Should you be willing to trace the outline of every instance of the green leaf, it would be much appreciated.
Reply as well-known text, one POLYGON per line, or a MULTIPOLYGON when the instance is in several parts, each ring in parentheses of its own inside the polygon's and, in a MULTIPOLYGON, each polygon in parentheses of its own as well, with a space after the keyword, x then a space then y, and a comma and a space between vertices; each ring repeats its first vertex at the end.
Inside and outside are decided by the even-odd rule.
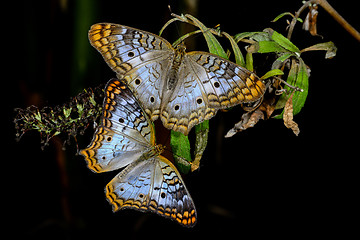
MULTIPOLYGON (((308 75, 306 65, 300 57, 298 64, 294 59, 292 62, 291 68, 288 75, 287 82, 293 86, 300 88, 304 91, 296 91, 293 96, 293 116, 300 112, 305 103, 308 93, 308 86, 309 84, 308 79, 308 75)), ((283 108, 290 95, 291 94, 282 94, 277 103, 274 109, 279 109, 283 108)), ((283 117, 284 109, 281 114, 274 117, 276 119, 280 119, 283 117)), ((287 86, 283 87, 290 92, 290 88, 287 86)))
POLYGON ((275 31, 273 31, 271 38, 282 47, 288 50, 289 51, 296 53, 298 53, 299 56, 300 54, 300 50, 288 39, 279 33, 275 31))
MULTIPOLYGON (((295 63, 295 60, 293 60, 291 65, 290 70, 288 74, 287 80, 286 80, 288 83, 292 82, 292 83, 296 81, 296 79, 298 72, 298 64, 295 63)), ((275 109, 279 109, 284 108, 285 105, 290 95, 283 93, 280 97, 276 104, 275 109)), ((283 113, 281 113, 281 114, 274 117, 275 118, 277 119, 281 119, 283 115, 283 113)), ((287 86, 283 87, 288 91, 291 89, 287 86)))
POLYGON ((164 24, 164 25, 159 32, 159 36, 161 36, 163 31, 164 31, 166 27, 167 27, 173 22, 177 21, 179 19, 175 18, 173 18, 171 19, 164 24))
MULTIPOLYGON (((291 13, 289 12, 285 12, 280 14, 271 21, 274 22, 275 22, 284 16, 288 15, 292 16, 292 18, 296 17, 291 13)), ((297 18, 297 22, 298 21, 302 23, 304 21, 300 18, 297 18)))
POLYGON ((271 37, 269 36, 269 32, 273 32, 273 30, 269 28, 266 29, 265 28, 263 32, 255 32, 255 34, 253 34, 250 38, 256 41, 256 42, 265 41, 271 41, 271 37))
POLYGON ((202 32, 206 41, 210 52, 214 54, 223 58, 227 58, 226 52, 224 50, 218 41, 208 28, 199 21, 199 20, 192 16, 188 14, 185 15, 185 16, 193 21, 194 23, 202 32))
POLYGON ((273 69, 269 71, 262 76, 261 79, 265 79, 278 75, 282 75, 285 73, 282 70, 278 69, 273 69))
POLYGON ((63 111, 64 117, 67 118, 70 116, 72 110, 71 106, 69 109, 66 109, 64 106, 63 111))
POLYGON ((317 44, 314 45, 309 47, 302 50, 300 51, 302 52, 311 51, 315 51, 322 50, 326 51, 325 59, 330 59, 336 56, 337 48, 334 43, 330 41, 330 42, 321 43, 317 44))
POLYGON ((199 166, 204 150, 205 151, 207 144, 208 140, 209 124, 209 120, 207 120, 195 126, 196 139, 195 142, 194 156, 195 156, 194 160, 192 163, 191 169, 192 171, 196 170, 199 166))
POLYGON ((81 117, 83 115, 84 109, 85 108, 82 104, 78 103, 77 103, 76 107, 77 105, 78 116, 81 117))
POLYGON ((283 54, 275 60, 275 62, 278 61, 283 62, 287 59, 292 56, 294 56, 294 54, 292 53, 285 53, 283 54))
POLYGON ((183 134, 180 132, 178 132, 171 130, 171 134, 170 145, 172 149, 174 159, 177 166, 181 172, 185 174, 189 172, 191 167, 190 162, 192 161, 190 151, 190 143, 188 137, 183 134))
POLYGON ((62 132, 59 131, 56 131, 51 137, 53 137, 58 135, 62 132))
POLYGON ((201 30, 197 30, 192 32, 191 32, 184 35, 177 39, 172 45, 174 47, 175 47, 180 44, 180 43, 184 41, 184 39, 185 39, 193 35, 201 32, 201 30))
POLYGON ((41 122, 41 115, 39 111, 38 111, 35 113, 34 114, 35 119, 41 122))
POLYGON ((245 65, 244 57, 243 56, 239 48, 239 47, 233 37, 231 37, 228 33, 224 32, 223 31, 223 35, 227 38, 228 38, 231 44, 235 57, 236 63, 241 66, 244 67, 245 65))
POLYGON ((308 74, 306 65, 301 58, 300 61, 299 71, 297 77, 296 82, 294 85, 304 90, 302 92, 298 91, 295 92, 293 98, 293 115, 295 115, 299 113, 304 105, 308 94, 308 88, 309 84, 308 79, 308 74))
POLYGON ((237 43, 242 40, 242 39, 251 37, 255 35, 255 34, 259 34, 263 32, 242 32, 244 33, 239 33, 237 34, 233 37, 235 42, 237 43))
POLYGON ((277 43, 273 41, 260 41, 259 44, 259 48, 257 52, 260 53, 267 53, 276 52, 274 53, 280 52, 284 52, 284 49, 277 43))
POLYGON ((94 93, 92 93, 91 98, 90 96, 89 100, 93 106, 96 106, 96 101, 95 100, 94 93))
POLYGON ((253 57, 252 52, 247 52, 246 57, 246 67, 245 65, 246 69, 249 69, 247 70, 251 71, 255 70, 253 68, 253 57))

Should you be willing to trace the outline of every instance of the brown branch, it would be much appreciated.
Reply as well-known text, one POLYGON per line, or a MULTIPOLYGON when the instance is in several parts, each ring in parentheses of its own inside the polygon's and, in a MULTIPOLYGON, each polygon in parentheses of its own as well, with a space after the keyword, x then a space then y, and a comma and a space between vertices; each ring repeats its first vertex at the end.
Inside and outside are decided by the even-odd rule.
POLYGON ((351 34, 354 38, 360 42, 360 33, 347 22, 326 0, 317 0, 317 3, 327 11, 343 28, 351 34))
POLYGON ((299 16, 309 5, 310 4, 317 4, 321 6, 323 8, 347 31, 356 39, 360 42, 360 33, 347 22, 326 0, 311 0, 306 2, 302 5, 302 6, 296 13, 289 26, 289 31, 287 37, 290 40, 293 31, 296 23, 299 16))

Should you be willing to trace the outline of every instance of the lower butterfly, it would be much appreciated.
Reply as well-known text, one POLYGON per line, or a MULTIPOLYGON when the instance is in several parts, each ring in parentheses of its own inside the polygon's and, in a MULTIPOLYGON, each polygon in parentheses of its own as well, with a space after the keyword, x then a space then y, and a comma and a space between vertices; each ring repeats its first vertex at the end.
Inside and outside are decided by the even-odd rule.
POLYGON ((128 208, 146 212, 147 211, 153 212, 176 221, 185 226, 190 227, 195 225, 197 217, 195 206, 180 174, 174 165, 167 159, 161 155, 165 147, 155 144, 155 135, 153 125, 126 84, 119 79, 111 79, 105 89, 105 96, 100 123, 94 134, 92 141, 88 147, 80 152, 85 158, 91 170, 97 173, 115 170, 125 167, 114 179, 108 183, 105 189, 107 199, 112 205, 114 211, 128 208))

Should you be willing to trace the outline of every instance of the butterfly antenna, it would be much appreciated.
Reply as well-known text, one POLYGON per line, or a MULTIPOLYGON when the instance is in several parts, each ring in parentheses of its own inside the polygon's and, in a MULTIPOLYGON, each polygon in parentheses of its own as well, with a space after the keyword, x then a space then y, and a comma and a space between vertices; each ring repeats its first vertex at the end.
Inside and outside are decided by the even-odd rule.
MULTIPOLYGON (((181 32, 177 23, 175 23, 175 25, 178 37, 179 36, 181 36, 181 35, 180 31, 181 32)), ((171 5, 169 2, 168 7, 171 17, 174 13, 172 10, 171 5)), ((181 42, 176 44, 174 47, 175 47, 181 43, 185 41, 183 39, 181 42)))

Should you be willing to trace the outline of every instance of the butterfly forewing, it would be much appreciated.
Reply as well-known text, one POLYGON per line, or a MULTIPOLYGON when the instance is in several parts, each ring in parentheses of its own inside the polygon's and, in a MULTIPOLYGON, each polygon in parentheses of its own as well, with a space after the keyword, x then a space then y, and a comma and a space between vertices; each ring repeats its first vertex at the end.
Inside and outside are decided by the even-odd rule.
POLYGON ((100 120, 100 124, 95 133, 92 141, 87 148, 79 152, 84 156, 88 163, 88 167, 95 172, 111 171, 125 166, 139 158, 141 155, 151 147, 155 140, 152 127, 146 116, 141 109, 133 95, 126 86, 127 85, 116 79, 109 81, 105 89, 105 97, 103 105, 103 112, 100 120))
POLYGON ((89 32, 89 38, 90 42, 102 55, 110 67, 117 73, 119 78, 121 78, 125 75, 132 69, 157 59, 167 58, 169 54, 173 51, 171 44, 164 39, 154 34, 144 31, 122 25, 106 23, 100 23, 92 26, 89 32))

